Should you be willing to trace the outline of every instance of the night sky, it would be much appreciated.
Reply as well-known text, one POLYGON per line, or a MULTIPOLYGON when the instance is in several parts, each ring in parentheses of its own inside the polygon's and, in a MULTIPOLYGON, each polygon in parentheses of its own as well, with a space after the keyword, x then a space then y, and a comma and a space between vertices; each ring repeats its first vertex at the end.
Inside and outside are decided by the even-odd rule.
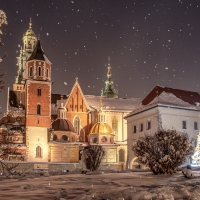
MULTIPOLYGON (((0 48, 0 54, 3 55, 6 51, 8 55, 0 65, 0 68, 6 72, 6 85, 12 88, 17 72, 16 57, 19 56, 19 49, 22 44, 22 37, 29 27, 29 21, 31 16, 33 25, 32 28, 36 35, 40 35, 41 44, 47 57, 52 63, 52 69, 53 93, 69 94, 77 76, 84 94, 100 95, 101 89, 105 87, 105 83, 107 70, 107 60, 109 55, 111 58, 111 69, 114 86, 118 91, 120 97, 144 97, 157 85, 170 87, 194 91, 200 91, 200 38, 200 1, 198 0, 127 0, 50 0, 46 1, 38 0, 0 0, 1 9, 5 12, 7 16, 8 26, 6 26, 6 34, 2 38, 4 46, 0 48)), ((0 98, 0 111, 4 112, 6 106, 5 102, 6 92, 2 92, 0 98)))

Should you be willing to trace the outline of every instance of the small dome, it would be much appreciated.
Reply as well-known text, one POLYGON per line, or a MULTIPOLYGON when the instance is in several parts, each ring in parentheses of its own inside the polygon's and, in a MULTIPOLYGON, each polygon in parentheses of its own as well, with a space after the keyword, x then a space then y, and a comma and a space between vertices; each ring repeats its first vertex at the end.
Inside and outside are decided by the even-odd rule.
POLYGON ((52 124, 52 129, 55 131, 68 131, 75 132, 75 130, 73 126, 70 121, 69 121, 66 119, 56 119, 52 124))
POLYGON ((95 124, 92 128, 90 132, 90 134, 111 134, 112 132, 112 128, 106 123, 99 122, 95 124))
POLYGON ((28 29, 25 34, 27 36, 32 36, 36 37, 36 36, 32 29, 28 29))

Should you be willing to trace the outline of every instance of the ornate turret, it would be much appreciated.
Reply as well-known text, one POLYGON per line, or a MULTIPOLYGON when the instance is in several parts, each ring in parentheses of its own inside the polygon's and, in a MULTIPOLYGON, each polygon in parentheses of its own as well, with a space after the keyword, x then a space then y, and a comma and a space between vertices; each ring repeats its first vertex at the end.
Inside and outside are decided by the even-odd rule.
POLYGON ((101 96, 109 98, 118 98, 118 94, 116 90, 114 89, 113 85, 113 81, 111 79, 111 74, 112 76, 111 72, 110 59, 110 57, 108 57, 108 67, 107 65, 108 70, 107 75, 107 79, 105 83, 106 84, 104 92, 102 88, 101 95, 101 96))
MULTIPOLYGON (((35 34, 32 29, 32 22, 30 18, 29 27, 29 28, 23 36, 22 41, 23 39, 23 49, 21 46, 19 58, 18 56, 17 58, 18 71, 17 76, 15 82, 15 84, 21 84, 25 83, 23 82, 24 76, 23 78, 23 73, 25 69, 25 64, 28 59, 34 50, 36 45, 37 39, 36 35, 35 34)), ((16 88, 15 86, 14 91, 16 88)))

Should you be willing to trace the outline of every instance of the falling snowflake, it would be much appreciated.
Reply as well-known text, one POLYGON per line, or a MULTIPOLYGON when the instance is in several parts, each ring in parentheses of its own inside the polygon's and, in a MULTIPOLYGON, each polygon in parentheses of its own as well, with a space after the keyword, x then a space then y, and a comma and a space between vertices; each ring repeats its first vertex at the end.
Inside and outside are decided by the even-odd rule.
POLYGON ((49 33, 46 33, 47 36, 49 36, 49 33))
POLYGON ((64 85, 67 85, 67 82, 64 82, 64 85))

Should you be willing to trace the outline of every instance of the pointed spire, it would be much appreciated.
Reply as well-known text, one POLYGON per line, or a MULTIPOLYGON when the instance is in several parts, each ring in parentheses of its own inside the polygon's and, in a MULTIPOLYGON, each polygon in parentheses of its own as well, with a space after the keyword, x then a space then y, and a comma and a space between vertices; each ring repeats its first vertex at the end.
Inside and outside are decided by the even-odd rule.
POLYGON ((107 70, 108 68, 107 75, 107 79, 105 83, 106 84, 104 92, 102 88, 101 95, 102 96, 109 98, 117 98, 118 96, 118 95, 113 86, 113 81, 111 79, 112 74, 111 73, 110 57, 109 55, 108 57, 108 61, 107 70))
POLYGON ((29 28, 30 29, 32 29, 32 21, 30 17, 29 28))
POLYGON ((75 78, 76 82, 78 82, 78 77, 75 78))

